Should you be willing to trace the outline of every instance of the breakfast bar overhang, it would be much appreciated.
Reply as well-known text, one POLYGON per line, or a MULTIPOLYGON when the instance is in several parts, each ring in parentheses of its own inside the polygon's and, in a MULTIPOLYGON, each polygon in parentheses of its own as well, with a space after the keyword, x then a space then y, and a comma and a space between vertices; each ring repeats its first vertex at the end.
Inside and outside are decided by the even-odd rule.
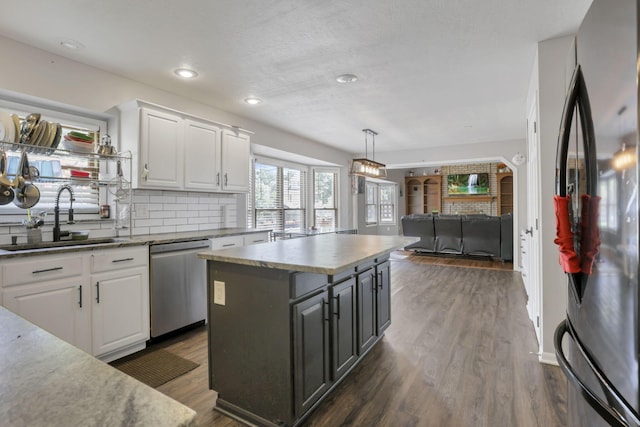
POLYGON ((414 237, 330 234, 199 253, 200 257, 207 260, 209 339, 209 387, 219 393, 215 409, 225 414, 252 424, 272 426, 297 426, 345 376, 383 336, 384 330, 391 324, 390 252, 418 241, 414 237))

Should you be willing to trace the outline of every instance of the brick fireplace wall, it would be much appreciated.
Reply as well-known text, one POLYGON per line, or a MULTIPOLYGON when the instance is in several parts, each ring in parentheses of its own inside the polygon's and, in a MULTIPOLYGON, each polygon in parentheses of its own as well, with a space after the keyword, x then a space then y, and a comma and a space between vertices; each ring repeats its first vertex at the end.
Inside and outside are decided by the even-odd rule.
POLYGON ((442 214, 484 214, 496 216, 498 212, 498 188, 496 176, 497 167, 498 163, 480 163, 478 164, 466 164, 447 166, 442 166, 439 171, 442 176, 442 214), (454 200, 447 197, 447 175, 452 174, 477 173, 485 173, 489 173, 490 187, 490 200, 485 195, 480 199, 476 196, 459 196, 454 200))

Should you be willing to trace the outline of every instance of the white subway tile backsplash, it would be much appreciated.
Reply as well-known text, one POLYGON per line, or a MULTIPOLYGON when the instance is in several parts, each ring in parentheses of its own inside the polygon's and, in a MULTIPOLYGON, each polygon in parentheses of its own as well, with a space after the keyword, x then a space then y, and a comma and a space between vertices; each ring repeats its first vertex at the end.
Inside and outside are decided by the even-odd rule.
POLYGON ((237 207, 237 196, 233 194, 209 193, 154 190, 134 190, 133 199, 135 204, 147 203, 149 214, 149 219, 133 219, 133 234, 137 235, 167 232, 174 232, 218 229, 224 227, 236 227, 237 207))
POLYGON ((177 213, 176 211, 164 210, 156 210, 152 211, 149 211, 149 218, 153 219, 160 218, 173 218, 177 217, 177 213))
POLYGON ((165 219, 164 221, 164 225, 184 225, 188 224, 188 218, 172 218, 170 219, 165 219))
POLYGON ((197 231, 201 230, 198 225, 194 224, 190 224, 192 225, 180 225, 176 226, 176 232, 180 232, 197 231))
POLYGON ((176 203, 164 203, 163 206, 163 210, 167 210, 178 211, 183 209, 185 205, 184 204, 176 203))

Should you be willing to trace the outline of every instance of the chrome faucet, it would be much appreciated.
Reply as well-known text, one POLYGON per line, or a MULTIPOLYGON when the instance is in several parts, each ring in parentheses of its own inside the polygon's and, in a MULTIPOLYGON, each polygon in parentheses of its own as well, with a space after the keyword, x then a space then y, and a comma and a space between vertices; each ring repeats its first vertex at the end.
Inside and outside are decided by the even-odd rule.
POLYGON ((74 222, 73 217, 73 202, 75 199, 72 187, 67 184, 60 186, 57 192, 56 200, 54 210, 54 217, 53 240, 55 242, 60 241, 61 236, 67 236, 71 233, 68 231, 64 231, 64 232, 60 230, 59 215, 60 210, 59 205, 60 197, 63 190, 68 190, 70 197, 70 206, 68 210, 68 224, 72 224, 74 222))

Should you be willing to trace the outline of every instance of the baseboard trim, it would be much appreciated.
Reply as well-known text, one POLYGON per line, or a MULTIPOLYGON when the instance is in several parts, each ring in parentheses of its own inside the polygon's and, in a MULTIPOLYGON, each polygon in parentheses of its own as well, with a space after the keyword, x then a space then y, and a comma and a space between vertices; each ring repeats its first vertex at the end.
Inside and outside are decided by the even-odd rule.
POLYGON ((542 363, 556 366, 560 366, 559 365, 556 358, 555 353, 544 352, 540 354, 539 358, 539 362, 542 363))

